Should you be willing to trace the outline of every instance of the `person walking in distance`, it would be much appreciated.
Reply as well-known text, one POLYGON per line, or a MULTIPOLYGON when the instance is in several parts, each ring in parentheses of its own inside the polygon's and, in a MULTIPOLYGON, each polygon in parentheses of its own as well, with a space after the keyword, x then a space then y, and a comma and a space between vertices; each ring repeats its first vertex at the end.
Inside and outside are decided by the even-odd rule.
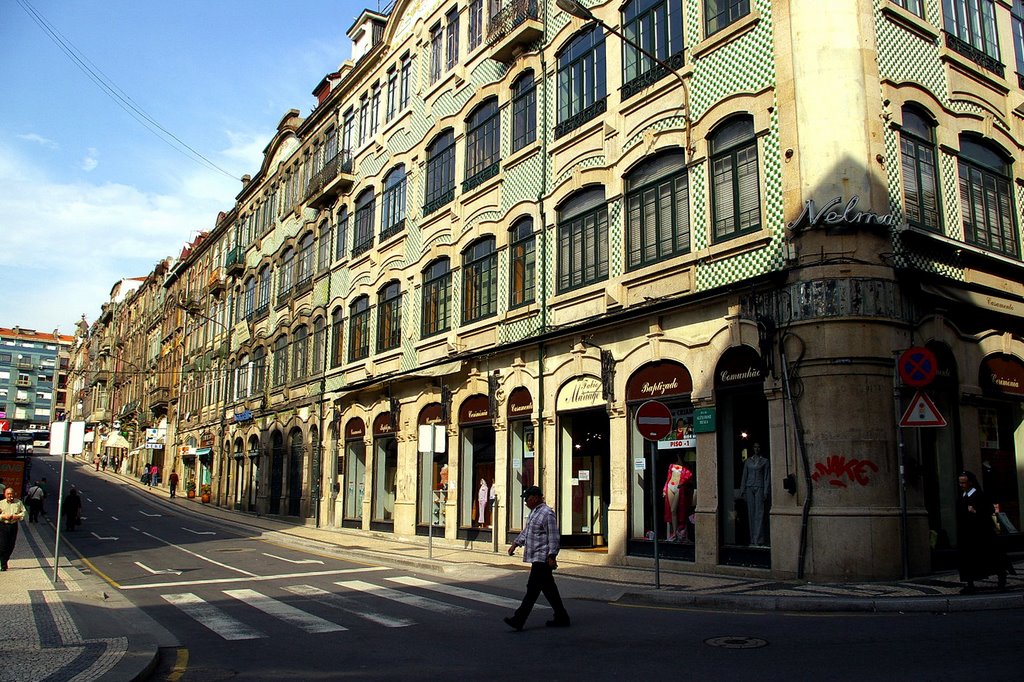
POLYGON ((74 531, 81 521, 82 500, 75 486, 71 486, 69 493, 64 497, 62 512, 65 517, 65 527, 66 531, 74 531))
POLYGON ((18 523, 22 521, 26 514, 26 508, 23 502, 15 497, 14 487, 7 487, 4 491, 4 496, 0 503, 0 571, 7 571, 9 559, 14 550, 18 533, 18 523))
POLYGON ((25 502, 28 508, 29 517, 29 521, 33 523, 38 522, 40 513, 42 509, 44 495, 43 490, 40 486, 38 480, 26 490, 25 502))
POLYGON ((173 470, 168 477, 170 496, 172 498, 176 497, 176 490, 179 482, 179 478, 178 474, 173 470))
POLYGON ((552 573, 557 567, 557 555, 560 548, 558 527, 554 511, 544 501, 542 490, 537 486, 528 486, 521 494, 531 512, 523 530, 508 548, 508 555, 513 556, 517 547, 525 546, 523 561, 531 564, 526 593, 520 606, 511 617, 504 618, 504 622, 517 631, 522 630, 538 596, 542 592, 554 611, 554 619, 546 622, 547 627, 569 627, 570 618, 563 604, 552 573))

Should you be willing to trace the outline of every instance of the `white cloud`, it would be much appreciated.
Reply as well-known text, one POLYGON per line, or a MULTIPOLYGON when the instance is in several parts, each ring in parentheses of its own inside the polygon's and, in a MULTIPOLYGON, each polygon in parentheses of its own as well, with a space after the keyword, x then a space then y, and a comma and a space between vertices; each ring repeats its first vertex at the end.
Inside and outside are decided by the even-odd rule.
POLYGON ((60 148, 59 144, 55 141, 44 137, 35 133, 19 134, 17 138, 38 144, 46 148, 56 150, 60 148))
POLYGON ((83 158, 80 166, 82 170, 88 172, 94 170, 99 164, 98 156, 99 156, 97 148, 89 148, 87 151, 87 155, 83 158))

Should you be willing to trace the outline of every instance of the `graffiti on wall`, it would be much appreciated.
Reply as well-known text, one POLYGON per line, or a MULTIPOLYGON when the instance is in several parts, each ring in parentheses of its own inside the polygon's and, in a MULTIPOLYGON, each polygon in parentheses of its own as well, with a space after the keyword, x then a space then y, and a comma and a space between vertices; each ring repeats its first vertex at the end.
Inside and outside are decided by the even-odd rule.
POLYGON ((832 487, 847 488, 847 481, 864 486, 870 484, 869 472, 873 473, 879 470, 878 466, 870 460, 852 458, 848 459, 841 455, 829 455, 826 459, 824 464, 820 462, 814 464, 815 471, 810 477, 816 482, 825 478, 832 487))

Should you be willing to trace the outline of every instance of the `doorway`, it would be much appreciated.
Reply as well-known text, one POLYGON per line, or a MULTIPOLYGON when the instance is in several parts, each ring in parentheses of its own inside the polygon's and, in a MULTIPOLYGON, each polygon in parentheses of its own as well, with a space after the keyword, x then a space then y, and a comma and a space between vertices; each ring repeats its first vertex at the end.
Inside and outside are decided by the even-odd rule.
POLYGON ((561 433, 560 474, 560 519, 563 545, 569 547, 594 548, 607 546, 608 508, 610 498, 610 474, 609 419, 606 411, 602 409, 560 414, 561 433))

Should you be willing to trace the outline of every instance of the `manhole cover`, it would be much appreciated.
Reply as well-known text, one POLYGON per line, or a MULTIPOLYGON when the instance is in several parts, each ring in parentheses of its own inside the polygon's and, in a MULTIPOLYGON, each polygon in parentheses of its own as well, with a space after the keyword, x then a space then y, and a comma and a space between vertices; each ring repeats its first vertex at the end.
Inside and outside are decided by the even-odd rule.
POLYGON ((724 636, 706 639, 704 643, 710 646, 733 649, 750 649, 763 647, 767 645, 767 641, 759 638, 738 636, 724 636))

